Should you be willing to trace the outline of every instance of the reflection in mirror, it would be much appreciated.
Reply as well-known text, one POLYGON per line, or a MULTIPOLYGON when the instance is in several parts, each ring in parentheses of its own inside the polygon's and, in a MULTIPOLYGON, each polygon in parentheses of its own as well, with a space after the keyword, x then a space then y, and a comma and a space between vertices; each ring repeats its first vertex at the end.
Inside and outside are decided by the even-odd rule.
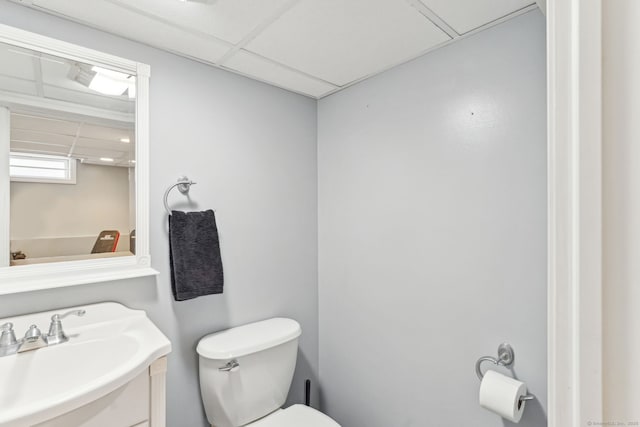
POLYGON ((10 266, 19 265, 133 255, 135 251, 135 76, 121 72, 0 43, 0 100, 10 119, 9 173, 10 179, 10 266))

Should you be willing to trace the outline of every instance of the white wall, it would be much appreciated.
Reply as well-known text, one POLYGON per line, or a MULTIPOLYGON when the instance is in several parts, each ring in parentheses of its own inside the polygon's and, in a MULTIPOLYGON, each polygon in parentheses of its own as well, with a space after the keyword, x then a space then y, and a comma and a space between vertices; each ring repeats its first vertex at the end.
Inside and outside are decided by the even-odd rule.
POLYGON ((636 0, 603 1, 603 207, 603 234, 604 256, 603 305, 604 421, 628 423, 640 421, 640 309, 640 69, 640 27, 640 3, 636 0))
MULTIPOLYGON (((108 283, 0 297, 0 317, 100 301, 117 301, 131 307, 144 309, 174 344, 169 360, 168 385, 168 427, 194 427, 207 425, 201 403, 197 374, 196 342, 205 334, 230 326, 275 316, 289 316, 300 321, 303 329, 298 366, 289 402, 303 402, 304 378, 310 378, 317 384, 318 351, 317 319, 317 219, 316 166, 316 104, 313 100, 226 72, 22 7, 4 0, 0 0, 0 22, 146 63, 151 64, 151 151, 150 190, 151 230, 150 243, 153 267, 160 271, 160 277, 108 283), (192 209, 214 208, 217 214, 225 273, 225 293, 177 303, 172 300, 169 278, 167 223, 162 201, 164 190, 184 173, 199 183, 191 189, 192 209)), ((186 208, 184 197, 175 193, 171 199, 172 206, 186 208)))
POLYGON ((512 425, 477 406, 479 382, 473 367, 479 356, 494 355, 499 342, 510 342, 516 351, 515 375, 528 383, 537 400, 528 405, 520 426, 535 427, 546 425, 546 163, 545 28, 543 15, 536 10, 377 76, 318 102, 319 179, 320 377, 322 381, 322 406, 345 427, 473 426, 482 427, 512 425))
POLYGON ((10 219, 12 250, 21 250, 31 257, 89 254, 99 233, 104 230, 119 230, 122 240, 118 247, 128 246, 128 236, 130 231, 129 216, 129 177, 128 168, 77 163, 76 185, 66 184, 22 182, 11 182, 10 209, 10 219), (34 253, 41 245, 32 239, 47 240, 56 238, 75 238, 80 244, 69 247, 70 253, 34 253))

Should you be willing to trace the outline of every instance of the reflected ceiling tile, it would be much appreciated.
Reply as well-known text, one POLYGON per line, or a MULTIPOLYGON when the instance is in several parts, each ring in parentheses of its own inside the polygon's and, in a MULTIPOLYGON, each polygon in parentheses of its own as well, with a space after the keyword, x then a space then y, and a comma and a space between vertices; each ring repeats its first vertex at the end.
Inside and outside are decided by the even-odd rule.
POLYGON ((102 126, 90 124, 84 124, 81 129, 80 136, 86 138, 101 139, 106 141, 110 141, 119 145, 122 145, 121 138, 128 137, 130 142, 129 143, 133 142, 133 138, 131 137, 132 129, 126 129, 102 126))
POLYGON ((35 79, 35 70, 33 64, 33 59, 29 50, 23 49, 2 43, 0 43, 0 75, 4 75, 14 77, 18 77, 22 79, 33 80, 35 79))
POLYGON ((107 150, 98 148, 79 146, 74 147, 73 155, 75 156, 100 157, 104 157, 116 159, 120 159, 125 153, 120 151, 112 150, 107 150))
POLYGON ((240 51, 224 64, 225 67, 229 68, 287 89, 315 97, 319 97, 338 88, 325 82, 307 76, 301 73, 294 71, 251 53, 240 51))
POLYGON ((76 147, 85 147, 118 151, 122 151, 122 144, 114 142, 101 140, 100 139, 86 138, 80 137, 76 142, 76 147))
POLYGON ((15 113, 11 115, 11 126, 12 130, 23 130, 43 132, 61 135, 75 136, 78 128, 78 123, 72 121, 53 119, 25 114, 17 114, 15 113))
POLYGON ((16 152, 24 152, 40 154, 44 154, 67 155, 69 152, 69 147, 61 146, 57 145, 37 144, 27 142, 19 141, 15 141, 11 140, 11 151, 16 152))
POLYGON ((179 30, 174 26, 135 12, 129 8, 104 0, 84 0, 80 1, 58 0, 34 0, 33 4, 39 8, 67 16, 97 28, 154 46, 209 62, 217 62, 229 49, 229 45, 209 37, 196 35, 185 31, 179 30))
POLYGON ((426 6, 434 12, 457 32, 463 34, 518 10, 535 3, 535 0, 419 0, 426 6))
POLYGON ((432 47, 451 38, 405 1, 395 0, 302 0, 247 45, 246 49, 340 86, 380 71, 412 58, 432 47))
POLYGON ((0 75, 0 91, 10 92, 35 96, 37 93, 36 85, 34 81, 24 80, 17 78, 6 76, 0 75))
POLYGON ((25 142, 37 144, 54 145, 66 147, 68 148, 72 146, 75 138, 73 136, 42 132, 30 131, 31 130, 11 129, 11 142, 25 142))
POLYGON ((130 102, 127 98, 121 97, 109 97, 91 93, 72 90, 55 86, 43 85, 44 98, 66 101, 77 104, 94 107, 117 112, 130 113, 134 113, 134 103, 130 102))

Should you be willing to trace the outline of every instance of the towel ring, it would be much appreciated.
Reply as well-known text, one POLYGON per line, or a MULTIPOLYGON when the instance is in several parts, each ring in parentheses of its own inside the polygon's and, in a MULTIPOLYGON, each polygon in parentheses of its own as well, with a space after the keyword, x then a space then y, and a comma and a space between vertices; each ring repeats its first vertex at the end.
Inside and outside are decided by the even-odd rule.
POLYGON ((177 187, 181 194, 188 195, 191 185, 195 184, 197 183, 184 176, 180 176, 176 184, 171 185, 164 193, 164 206, 166 211, 169 216, 171 215, 171 210, 168 203, 168 197, 172 189, 177 187))
MULTIPOLYGON (((490 356, 485 356, 478 359, 475 366, 476 373, 481 382, 484 376, 484 375, 481 369, 482 362, 487 361, 491 362, 498 366, 510 367, 514 363, 515 356, 513 348, 507 343, 501 343, 498 348, 498 359, 490 356)), ((523 401, 533 400, 535 397, 532 395, 528 394, 524 396, 521 396, 519 400, 521 405, 523 401)))

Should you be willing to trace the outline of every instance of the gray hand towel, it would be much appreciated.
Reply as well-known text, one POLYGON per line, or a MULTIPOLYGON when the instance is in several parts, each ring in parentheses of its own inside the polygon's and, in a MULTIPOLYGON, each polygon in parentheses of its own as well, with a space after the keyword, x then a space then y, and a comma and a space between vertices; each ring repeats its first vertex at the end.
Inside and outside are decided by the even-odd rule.
POLYGON ((170 262, 171 268, 171 279, 173 294, 176 301, 182 301, 205 295, 223 293, 223 271, 218 234, 214 212, 210 210, 201 212, 187 212, 173 211, 169 219, 170 262))

